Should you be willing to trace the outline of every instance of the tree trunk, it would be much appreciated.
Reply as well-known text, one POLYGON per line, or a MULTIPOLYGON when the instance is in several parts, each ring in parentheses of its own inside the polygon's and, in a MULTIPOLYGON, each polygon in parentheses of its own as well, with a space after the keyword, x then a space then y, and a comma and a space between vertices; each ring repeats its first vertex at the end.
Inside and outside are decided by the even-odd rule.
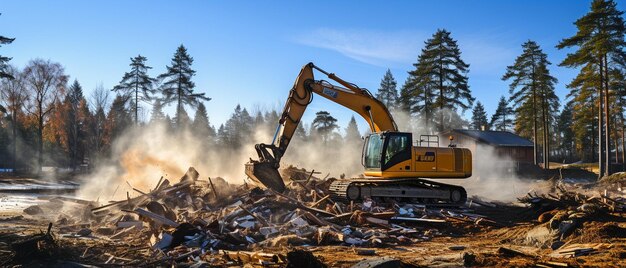
POLYGON ((444 89, 443 82, 444 76, 443 69, 443 65, 441 62, 440 71, 440 78, 439 83, 440 81, 439 90, 440 94, 439 109, 440 116, 439 129, 439 133, 443 132, 444 128, 444 113, 443 109, 444 103, 444 89))
POLYGON ((17 116, 16 111, 13 111, 12 116, 12 129, 13 143, 13 147, 12 166, 12 171, 15 175, 16 171, 17 155, 17 116))
POLYGON ((179 70, 179 78, 177 82, 178 86, 177 91, 178 94, 177 99, 178 97, 177 104, 177 108, 176 115, 177 113, 176 128, 179 130, 181 130, 180 125, 180 120, 182 101, 181 97, 182 93, 181 85, 182 75, 182 70, 179 70))
POLYGON ((138 92, 137 85, 136 83, 135 96, 135 125, 139 124, 138 123, 138 92))
POLYGON ((611 124, 610 117, 610 108, 609 110, 610 102, 609 82, 608 69, 608 62, 607 55, 604 55, 604 88, 605 92, 604 99, 605 99, 604 103, 605 133, 604 132, 605 138, 605 172, 605 176, 611 175, 611 156, 610 151, 611 139, 610 135, 611 133, 610 122, 611 124))
POLYGON ((600 179, 603 176, 605 172, 604 158, 603 149, 604 149, 603 142, 603 129, 604 125, 603 120, 603 101, 604 103, 603 94, 603 65, 604 64, 600 63, 600 84, 598 88, 598 148, 599 176, 600 179))
POLYGON ((593 162, 594 162, 595 158, 595 156, 597 156, 595 149, 597 148, 596 145, 596 137, 594 134, 594 133, 596 130, 596 123, 598 122, 593 122, 596 120, 592 120, 592 126, 590 135, 591 139, 591 146, 589 146, 589 147, 591 151, 590 157, 591 155, 590 161, 593 162))
POLYGON ((546 169, 550 169, 550 115, 548 109, 548 103, 547 96, 544 96, 543 105, 544 123, 543 121, 544 131, 544 150, 543 148, 544 156, 544 164, 545 164, 544 168, 546 169))
POLYGON ((624 131, 626 131, 626 125, 624 125, 624 118, 622 115, 622 170, 626 171, 626 138, 624 134, 624 131))
POLYGON ((547 132, 546 121, 547 123, 546 116, 546 102, 545 97, 546 99, 545 92, 542 96, 541 104, 542 122, 543 146, 542 150, 544 169, 549 169, 548 155, 547 152, 548 151, 547 132))
POLYGON ((37 174, 41 174, 42 170, 43 158, 43 126, 44 128, 43 119, 43 114, 39 112, 38 124, 38 128, 37 132, 38 138, 38 144, 37 148, 38 154, 37 163, 37 174))
MULTIPOLYGON (((533 85, 532 93, 533 97, 533 101, 532 105, 533 109, 532 115, 533 117, 533 144, 534 160, 534 164, 538 166, 538 162, 537 141, 537 130, 536 109, 536 90, 533 85)), ((534 85, 534 80, 533 83, 534 85)))

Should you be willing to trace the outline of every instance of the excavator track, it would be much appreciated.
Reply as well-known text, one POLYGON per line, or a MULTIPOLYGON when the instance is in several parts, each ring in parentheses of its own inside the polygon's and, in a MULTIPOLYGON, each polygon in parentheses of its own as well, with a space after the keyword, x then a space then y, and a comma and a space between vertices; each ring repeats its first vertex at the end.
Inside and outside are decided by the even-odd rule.
POLYGON ((355 179, 335 180, 329 187, 331 198, 336 201, 343 202, 360 201, 366 198, 371 198, 385 203, 392 202, 406 202, 435 205, 450 205, 459 206, 465 204, 467 197, 467 193, 463 187, 441 183, 423 179, 408 178, 388 179, 383 180, 374 178, 370 179, 364 178, 353 178, 355 179))

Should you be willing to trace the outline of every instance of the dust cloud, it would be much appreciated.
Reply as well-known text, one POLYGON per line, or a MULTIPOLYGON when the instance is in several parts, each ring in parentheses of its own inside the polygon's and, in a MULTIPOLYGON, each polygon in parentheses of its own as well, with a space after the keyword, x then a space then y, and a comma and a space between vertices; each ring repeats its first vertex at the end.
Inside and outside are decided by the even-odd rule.
MULTIPOLYGON (((173 131, 163 124, 153 123, 143 126, 129 129, 113 142, 111 150, 111 158, 96 164, 97 168, 83 179, 82 187, 77 194, 78 198, 103 201, 125 199, 127 192, 131 197, 140 194, 132 189, 132 187, 144 192, 154 188, 162 176, 176 183, 189 167, 194 167, 205 181, 208 177, 221 177, 231 184, 242 184, 246 178, 243 165, 251 159, 258 159, 254 146, 258 143, 271 143, 272 139, 269 123, 259 126, 253 131, 253 135, 239 148, 231 148, 218 144, 212 144, 207 137, 200 137, 191 130, 173 131)), ((304 141, 295 136, 281 162, 281 167, 293 166, 309 170, 313 169, 336 178, 343 174, 354 177, 363 170, 360 161, 362 141, 352 142, 344 142, 336 135, 334 138, 326 141, 313 137, 304 141)))
POLYGON ((523 196, 529 192, 541 192, 549 182, 540 180, 534 180, 526 178, 521 178, 518 174, 516 163, 508 157, 498 155, 494 150, 492 146, 479 146, 472 152, 473 162, 473 173, 470 178, 462 180, 447 180, 447 183, 452 183, 461 186, 465 188, 469 196, 478 196, 490 200, 505 202, 516 202, 517 198, 523 196))
POLYGON ((145 126, 132 128, 125 132, 113 142, 111 150, 111 158, 97 164, 96 170, 83 179, 83 185, 78 193, 79 197, 93 200, 97 199, 101 201, 125 198, 128 191, 131 196, 138 194, 131 188, 135 188, 145 192, 154 188, 162 176, 176 183, 189 167, 194 167, 200 174, 202 179, 209 177, 223 177, 230 183, 243 183, 244 173, 244 164, 250 157, 255 155, 253 146, 244 146, 240 149, 235 151, 226 149, 211 143, 208 137, 200 137, 188 129, 183 131, 171 131, 166 124, 152 123, 145 126))

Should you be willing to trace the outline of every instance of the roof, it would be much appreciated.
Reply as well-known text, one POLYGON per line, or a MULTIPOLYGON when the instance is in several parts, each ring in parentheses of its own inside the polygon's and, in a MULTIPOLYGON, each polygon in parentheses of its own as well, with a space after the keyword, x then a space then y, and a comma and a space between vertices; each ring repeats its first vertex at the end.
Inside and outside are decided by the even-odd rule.
POLYGON ((485 131, 475 130, 459 129, 455 129, 447 133, 456 133, 464 135, 477 141, 489 144, 495 146, 527 147, 532 147, 534 143, 527 139, 510 132, 504 131, 485 131))

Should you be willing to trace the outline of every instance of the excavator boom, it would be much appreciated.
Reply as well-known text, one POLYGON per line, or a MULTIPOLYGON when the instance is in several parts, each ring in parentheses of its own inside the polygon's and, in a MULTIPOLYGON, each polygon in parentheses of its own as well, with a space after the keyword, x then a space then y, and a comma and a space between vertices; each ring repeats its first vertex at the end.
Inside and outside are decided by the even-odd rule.
POLYGON ((290 92, 281 115, 271 144, 257 144, 255 148, 260 160, 252 160, 246 164, 246 174, 252 179, 276 191, 282 192, 286 188, 278 170, 280 161, 286 150, 307 107, 313 99, 313 93, 317 94, 354 111, 367 121, 372 132, 376 133, 386 131, 398 131, 397 125, 386 106, 374 97, 367 89, 363 89, 338 77, 334 73, 329 73, 311 63, 303 66, 290 92), (314 80, 314 69, 325 75, 330 79, 340 84, 341 86, 334 85, 324 80, 314 80))

